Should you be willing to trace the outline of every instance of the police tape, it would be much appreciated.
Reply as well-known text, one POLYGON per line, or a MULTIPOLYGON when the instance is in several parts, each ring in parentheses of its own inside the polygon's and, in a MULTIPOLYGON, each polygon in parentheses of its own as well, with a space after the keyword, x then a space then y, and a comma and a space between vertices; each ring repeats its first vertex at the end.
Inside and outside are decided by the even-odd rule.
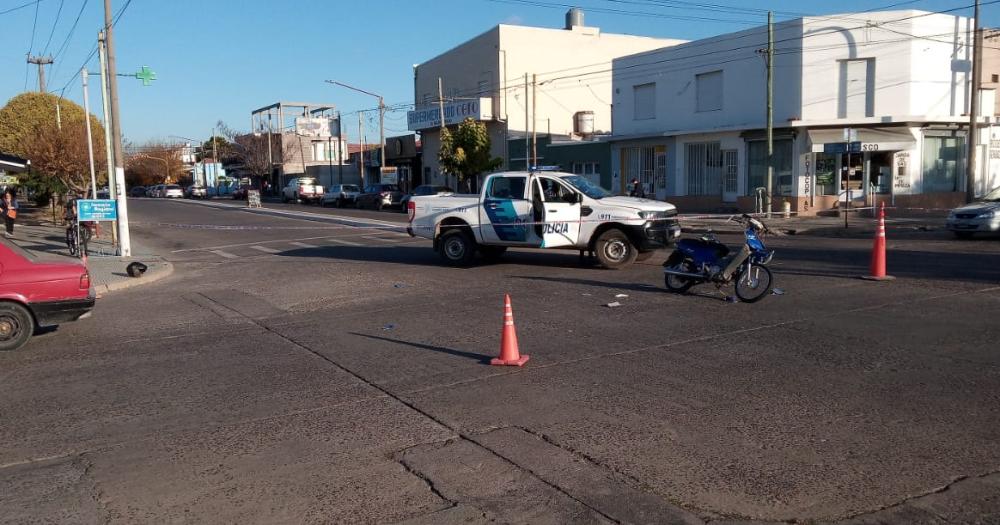
MULTIPOLYGON (((381 224, 365 224, 356 218, 352 218, 352 224, 336 224, 309 226, 234 225, 130 221, 132 227, 163 228, 197 230, 234 231, 305 231, 328 230, 374 230, 389 231, 426 230, 435 229, 441 226, 437 224, 429 225, 415 225, 411 223, 401 223, 397 225, 381 224)), ((687 223, 708 221, 720 223, 737 222, 745 216, 764 220, 783 219, 785 214, 774 212, 768 217, 768 213, 708 214, 696 214, 649 218, 601 217, 591 219, 539 221, 529 220, 517 220, 509 222, 490 222, 489 226, 502 227, 527 227, 539 226, 548 227, 554 225, 621 223, 632 226, 639 226, 651 222, 668 222, 687 223)), ((844 210, 853 213, 878 210, 874 206, 844 210)), ((788 215, 814 216, 805 212, 790 212, 788 215)), ((939 211, 931 208, 906 208, 910 210, 939 211)))

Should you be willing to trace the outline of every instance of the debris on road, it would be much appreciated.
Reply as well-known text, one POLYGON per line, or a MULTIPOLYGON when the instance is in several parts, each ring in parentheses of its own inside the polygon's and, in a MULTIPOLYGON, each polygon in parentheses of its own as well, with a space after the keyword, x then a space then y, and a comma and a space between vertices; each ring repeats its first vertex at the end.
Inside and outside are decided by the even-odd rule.
POLYGON ((388 331, 395 329, 396 325, 392 324, 387 324, 382 327, 383 330, 388 331))
POLYGON ((620 307, 621 305, 621 303, 616 301, 615 302, 607 303, 606 306, 610 308, 620 307))
POLYGON ((614 297, 619 298, 626 298, 630 296, 627 294, 618 294, 614 297))
POLYGON ((785 291, 783 289, 779 288, 773 288, 772 293, 772 295, 779 295, 777 296, 784 295, 785 293, 785 291))

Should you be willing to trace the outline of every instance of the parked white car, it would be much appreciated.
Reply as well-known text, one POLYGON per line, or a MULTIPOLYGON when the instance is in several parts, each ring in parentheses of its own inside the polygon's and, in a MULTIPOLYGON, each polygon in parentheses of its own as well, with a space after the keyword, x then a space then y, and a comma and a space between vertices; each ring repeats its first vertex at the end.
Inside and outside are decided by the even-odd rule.
POLYGON ((680 235, 676 206, 664 202, 630 197, 614 196, 581 175, 552 172, 505 172, 488 176, 479 195, 436 195, 411 197, 408 206, 410 235, 433 239, 435 248, 448 263, 458 266, 471 264, 477 251, 488 257, 498 257, 509 247, 560 248, 592 251, 603 266, 615 269, 651 257, 656 249, 666 246, 680 235))
POLYGON ((946 224, 946 228, 954 233, 958 238, 969 238, 975 233, 1000 232, 1000 188, 997 188, 975 202, 955 209, 950 212, 946 224))
POLYGON ((321 206, 328 206, 332 205, 338 207, 343 207, 347 205, 356 205, 357 198, 360 193, 360 189, 357 185, 349 184, 341 184, 333 186, 322 195, 321 202, 321 206))
POLYGON ((166 198, 184 198, 184 190, 178 185, 167 185, 161 186, 160 194, 159 196, 166 198))

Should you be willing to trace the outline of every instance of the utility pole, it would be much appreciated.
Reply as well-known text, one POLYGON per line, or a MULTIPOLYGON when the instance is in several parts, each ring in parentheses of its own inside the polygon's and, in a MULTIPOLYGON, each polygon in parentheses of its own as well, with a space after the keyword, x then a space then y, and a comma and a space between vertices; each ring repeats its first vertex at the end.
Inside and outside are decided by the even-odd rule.
MULTIPOLYGON (((273 178, 273 166, 272 141, 273 126, 272 122, 271 113, 268 109, 268 158, 269 164, 268 179, 270 182, 273 178)), ((278 189, 277 186, 279 185, 275 185, 275 188, 272 188, 272 191, 278 189)))
POLYGON ((91 193, 93 199, 97 199, 97 186, 94 162, 93 141, 91 129, 90 116, 89 96, 88 89, 88 80, 89 74, 85 66, 81 70, 81 74, 83 93, 83 97, 85 113, 85 125, 87 136, 88 156, 91 181, 91 193))
POLYGON ((531 172, 530 159, 530 139, 529 112, 530 108, 529 101, 529 94, 528 74, 525 72, 524 79, 525 101, 525 171, 531 172))
POLYGON ((343 140, 342 138, 343 132, 341 114, 339 110, 337 112, 337 128, 338 132, 337 136, 338 142, 337 154, 338 166, 338 175, 339 183, 343 185, 343 159, 342 144, 343 140))
POLYGON ((127 257, 131 256, 131 243, 128 219, 127 204, 125 197, 125 180, 123 150, 122 146, 115 57, 113 38, 113 26, 111 0, 104 0, 105 33, 107 49, 107 61, 109 84, 109 95, 111 103, 111 120, 114 130, 112 144, 112 148, 114 164, 114 183, 116 187, 119 236, 122 256, 127 257))
POLYGON ((531 164, 537 169, 537 90, 537 74, 532 74, 532 109, 531 113, 532 119, 532 123, 531 127, 532 131, 532 160, 531 164))
MULTIPOLYGON (((442 139, 446 128, 443 93, 443 82, 441 77, 438 77, 438 95, 439 117, 440 122, 439 135, 439 153, 440 155, 440 150, 443 143, 442 139)), ((445 174, 445 181, 447 184, 447 177, 445 174)))
POLYGON ((982 70, 981 58, 982 44, 982 34, 980 26, 980 1, 976 0, 974 8, 974 39, 972 63, 972 85, 970 91, 970 115, 967 162, 966 191, 966 200, 970 203, 975 200, 977 158, 979 133, 978 132, 979 96, 982 70))
POLYGON ((31 64, 36 64, 38 67, 38 78, 39 92, 43 93, 46 91, 44 66, 53 63, 53 58, 50 56, 45 57, 28 55, 27 62, 31 64))
POLYGON ((381 183, 381 173, 386 164, 386 146, 384 128, 384 124, 385 108, 383 96, 378 97, 379 102, 380 128, 380 151, 379 174, 379 180, 381 183))
POLYGON ((767 66, 767 133, 767 164, 766 217, 771 219, 772 213, 772 195, 774 171, 773 152, 773 74, 774 44, 773 21, 773 14, 770 10, 768 13, 768 29, 767 66))
MULTIPOLYGON (((106 46, 104 31, 99 31, 98 35, 101 88, 105 141, 106 169, 110 194, 110 198, 117 201, 117 185, 113 179, 113 169, 114 163, 112 151, 112 126, 110 122, 109 111, 106 54, 106 46)), ((118 246, 118 220, 113 221, 111 232, 112 236, 112 246, 118 246)))
POLYGON ((359 120, 359 140, 360 144, 359 157, 359 170, 361 186, 363 192, 365 178, 364 171, 365 171, 364 160, 364 153, 365 147, 363 129, 363 119, 362 112, 358 112, 359 120))

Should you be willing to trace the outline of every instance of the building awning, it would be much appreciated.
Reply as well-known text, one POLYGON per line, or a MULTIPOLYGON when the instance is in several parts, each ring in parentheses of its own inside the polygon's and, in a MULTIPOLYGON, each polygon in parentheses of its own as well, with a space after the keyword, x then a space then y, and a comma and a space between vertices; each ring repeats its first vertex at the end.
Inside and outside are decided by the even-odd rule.
MULTIPOLYGON (((908 127, 898 127, 896 128, 854 128, 857 133, 857 139, 854 147, 850 148, 852 152, 867 151, 895 151, 909 149, 915 146, 915 140, 908 127)), ((835 129, 809 129, 808 134, 811 144, 811 152, 819 153, 832 150, 828 145, 834 145, 847 151, 843 128, 835 129)))
POLYGON ((30 165, 30 161, 16 156, 3 153, 0 153, 0 170, 11 172, 27 172, 30 165))

